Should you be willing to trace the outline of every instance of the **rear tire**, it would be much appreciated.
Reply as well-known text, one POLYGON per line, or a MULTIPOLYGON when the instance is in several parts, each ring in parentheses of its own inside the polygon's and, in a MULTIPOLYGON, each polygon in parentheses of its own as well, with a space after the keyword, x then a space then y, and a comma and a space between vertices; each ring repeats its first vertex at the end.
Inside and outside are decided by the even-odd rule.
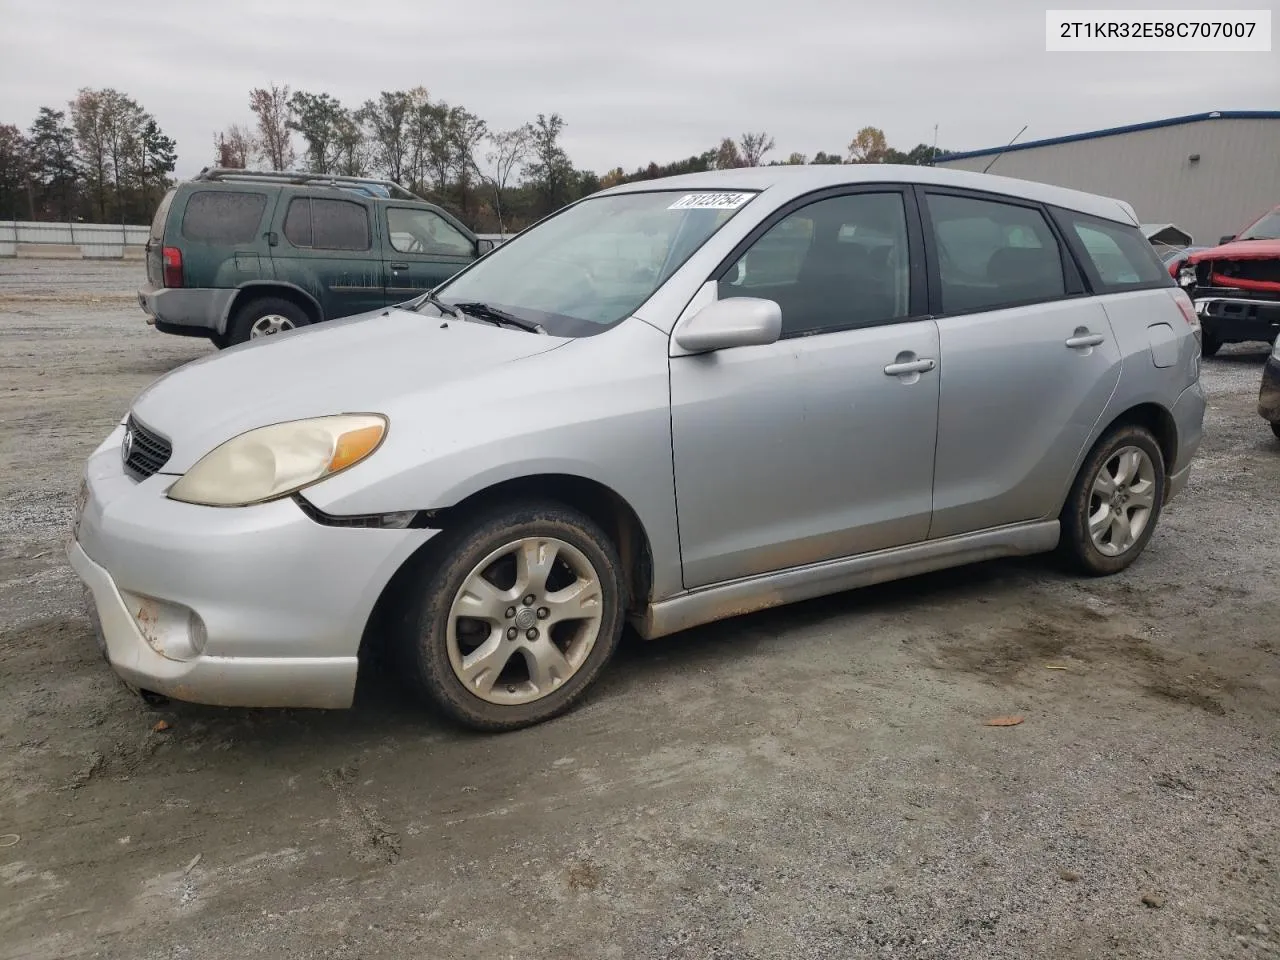
POLYGON ((564 713, 581 697, 614 654, 623 628, 626 597, 619 556, 610 539, 594 521, 577 511, 553 502, 501 506, 482 513, 445 532, 409 580, 411 593, 397 645, 405 675, 417 693, 459 724, 479 731, 508 731, 530 726, 564 713))
POLYGON ((1207 358, 1215 356, 1223 345, 1223 341, 1217 336, 1202 328, 1201 355, 1207 358))
POLYGON ((1163 455, 1153 433, 1139 425, 1122 425, 1109 432, 1096 444, 1079 471, 1061 515, 1060 553, 1073 569, 1090 576, 1107 576, 1124 570, 1141 554, 1157 525, 1163 503, 1166 481, 1163 455))
POLYGON ((1280 422, 1271 422, 1270 426, 1274 435, 1280 440, 1280 422))
POLYGON ((250 300, 237 309, 224 336, 213 341, 220 348, 241 344, 249 340, 273 335, 283 331, 308 325, 312 321, 307 312, 293 302, 279 297, 258 297, 250 300))

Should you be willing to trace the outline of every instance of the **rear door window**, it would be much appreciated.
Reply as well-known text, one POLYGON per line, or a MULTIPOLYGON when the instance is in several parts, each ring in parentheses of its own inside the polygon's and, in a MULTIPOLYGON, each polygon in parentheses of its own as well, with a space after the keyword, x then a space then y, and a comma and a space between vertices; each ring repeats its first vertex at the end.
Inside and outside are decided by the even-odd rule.
POLYGON ((1150 243, 1137 228, 1065 210, 1056 210, 1055 214, 1070 242, 1077 247, 1077 257, 1082 263, 1095 291, 1108 293, 1159 286, 1173 286, 1173 281, 1150 243))
POLYGON ((186 240, 212 244, 243 244, 252 242, 258 234, 258 228, 267 204, 267 195, 259 193, 226 191, 196 191, 189 196, 183 217, 181 232, 186 240))
POLYGON ((1038 209, 1009 203, 947 194, 928 194, 926 203, 931 223, 940 284, 943 312, 950 314, 989 310, 1056 299, 1067 295, 1061 248, 1048 222, 1038 209))
POLYGON ((287 240, 295 246, 319 250, 368 251, 371 247, 371 233, 368 209, 358 202, 322 198, 298 197, 290 201, 283 228, 287 240))

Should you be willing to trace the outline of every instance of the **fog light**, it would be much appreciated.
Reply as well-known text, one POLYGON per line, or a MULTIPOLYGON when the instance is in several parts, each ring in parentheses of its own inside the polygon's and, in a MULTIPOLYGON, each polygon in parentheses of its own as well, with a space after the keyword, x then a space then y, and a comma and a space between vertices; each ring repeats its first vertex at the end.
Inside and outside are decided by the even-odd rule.
POLYGON ((168 659, 179 661, 191 660, 202 653, 207 642, 207 629, 196 612, 185 606, 127 592, 121 590, 121 595, 143 638, 156 653, 168 659))

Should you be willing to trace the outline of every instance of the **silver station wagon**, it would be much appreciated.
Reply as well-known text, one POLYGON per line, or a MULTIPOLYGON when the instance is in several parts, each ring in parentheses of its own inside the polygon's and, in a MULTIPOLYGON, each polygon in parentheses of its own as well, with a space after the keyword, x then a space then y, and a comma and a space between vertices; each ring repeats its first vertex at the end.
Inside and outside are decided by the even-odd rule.
POLYGON ((104 656, 133 689, 211 705, 349 707, 361 659, 377 649, 398 658, 404 677, 429 701, 460 723, 487 731, 517 728, 553 717, 579 699, 612 657, 625 623, 649 639, 729 616, 967 562, 1056 550, 1086 576, 1121 572, 1145 549, 1165 505, 1185 486, 1202 431, 1199 328, 1190 302, 1162 267, 1125 202, 1027 182, 935 168, 855 165, 741 169, 630 184, 598 193, 550 216, 413 302, 243 345, 182 367, 149 386, 89 461, 68 557, 92 595, 104 656))

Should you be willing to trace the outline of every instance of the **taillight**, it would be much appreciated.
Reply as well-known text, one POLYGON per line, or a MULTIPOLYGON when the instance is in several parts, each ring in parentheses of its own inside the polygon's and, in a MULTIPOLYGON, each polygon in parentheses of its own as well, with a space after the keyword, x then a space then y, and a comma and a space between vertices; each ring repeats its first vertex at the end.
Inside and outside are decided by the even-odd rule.
POLYGON ((164 247, 162 251, 163 271, 163 285, 167 288, 180 288, 184 286, 183 267, 182 255, 180 249, 173 247, 164 247))
POLYGON ((1183 289, 1179 288, 1171 291, 1171 295, 1178 306, 1184 318, 1193 331, 1198 341, 1201 336, 1201 323, 1194 304, 1187 292, 1183 289))

